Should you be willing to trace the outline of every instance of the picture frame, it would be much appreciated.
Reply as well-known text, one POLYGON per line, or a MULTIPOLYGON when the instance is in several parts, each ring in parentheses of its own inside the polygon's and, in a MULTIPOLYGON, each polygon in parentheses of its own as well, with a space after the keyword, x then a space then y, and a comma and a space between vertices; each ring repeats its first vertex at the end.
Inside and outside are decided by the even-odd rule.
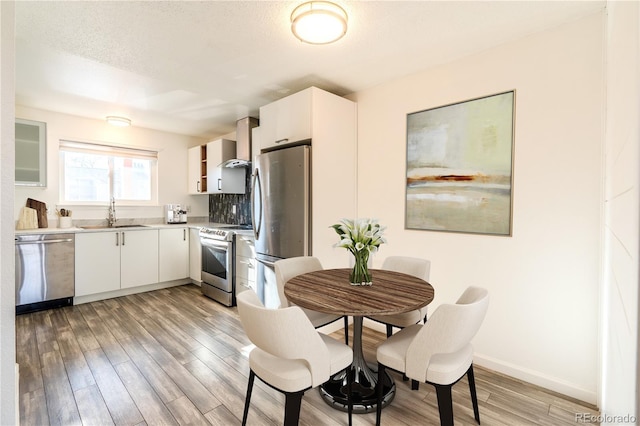
POLYGON ((507 236, 512 236, 513 161, 515 126, 515 90, 504 92, 428 109, 407 114, 406 196, 405 201, 405 229, 409 229, 507 236))

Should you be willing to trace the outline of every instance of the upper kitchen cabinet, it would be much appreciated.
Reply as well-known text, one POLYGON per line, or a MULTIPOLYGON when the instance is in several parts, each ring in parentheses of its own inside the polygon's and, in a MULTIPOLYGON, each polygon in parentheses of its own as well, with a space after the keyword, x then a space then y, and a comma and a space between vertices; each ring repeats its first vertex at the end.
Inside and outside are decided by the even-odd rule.
POLYGON ((207 193, 207 149, 206 145, 191 147, 188 151, 188 194, 200 194, 207 193))
POLYGON ((312 138, 312 107, 314 90, 320 90, 312 87, 281 99, 260 108, 260 131, 261 149, 267 148, 312 138))
POLYGON ((224 139, 219 139, 207 143, 206 148, 207 179, 207 193, 220 193, 245 194, 245 177, 246 169, 242 167, 234 168, 222 167, 221 164, 236 157, 236 145, 235 141, 224 139))
POLYGON ((46 123, 21 119, 15 119, 15 184, 17 185, 45 187, 47 185, 46 178, 46 123))
POLYGON ((221 167, 221 163, 236 157, 236 145, 235 141, 224 139, 218 139, 203 145, 190 148, 188 152, 188 194, 195 194, 226 193, 241 194, 245 194, 245 176, 246 170, 243 168, 227 168, 221 167))
POLYGON ((333 247, 337 238, 331 226, 343 218, 355 218, 356 214, 357 134, 357 103, 315 87, 312 87, 260 108, 260 131, 253 134, 260 142, 260 149, 274 149, 279 146, 311 138, 312 236, 312 255, 318 257, 326 268, 344 267, 347 258, 346 251, 338 252, 333 247))

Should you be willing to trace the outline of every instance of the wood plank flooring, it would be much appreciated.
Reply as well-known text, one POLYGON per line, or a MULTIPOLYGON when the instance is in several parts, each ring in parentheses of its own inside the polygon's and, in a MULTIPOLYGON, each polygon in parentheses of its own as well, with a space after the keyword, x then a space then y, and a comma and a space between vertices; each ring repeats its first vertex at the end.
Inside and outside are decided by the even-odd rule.
MULTIPOLYGON (((227 426, 241 423, 249 367, 247 356, 251 346, 243 331, 235 308, 227 308, 201 295, 198 286, 187 285, 70 307, 16 316, 17 361, 20 365, 20 419, 22 425, 167 425, 182 424, 227 426)), ((476 379, 482 425, 576 425, 576 413, 597 413, 595 408, 572 399, 476 366, 476 379)), ((383 410, 382 425, 439 425, 436 395, 432 387, 421 384, 419 391, 411 391, 409 384, 396 375, 397 395, 391 405, 383 410)), ((249 425, 279 425, 283 422, 284 402, 282 395, 256 380, 248 420, 249 425)), ((347 425, 347 415, 326 405, 315 389, 304 394, 300 425, 347 425)), ((475 425, 466 379, 454 385, 454 411, 456 425, 475 425)), ((363 343, 367 360, 375 362, 375 346, 385 338, 381 333, 365 329, 363 343)), ((354 425, 375 425, 375 413, 354 415, 354 425)), ((343 340, 342 332, 336 332, 333 337, 343 340)))

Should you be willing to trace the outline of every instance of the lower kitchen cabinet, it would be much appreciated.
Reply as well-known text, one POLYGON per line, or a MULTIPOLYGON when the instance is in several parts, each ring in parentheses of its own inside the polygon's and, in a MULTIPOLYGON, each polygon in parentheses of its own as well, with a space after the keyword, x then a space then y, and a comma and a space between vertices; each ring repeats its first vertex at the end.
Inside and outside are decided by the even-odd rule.
POLYGON ((75 297, 83 296, 120 289, 120 276, 121 272, 119 232, 99 232, 97 233, 77 233, 75 237, 75 297))
POLYGON ((189 256, 190 240, 189 229, 185 227, 161 229, 159 231, 159 281, 162 282, 187 278, 189 275, 189 256))
POLYGON ((159 257, 158 230, 153 228, 148 230, 122 231, 114 231, 76 234, 75 265, 75 297, 84 296, 126 288, 158 283, 158 261, 159 257))
POLYGON ((249 289, 253 289, 257 294, 256 283, 255 244, 253 236, 237 234, 236 237, 236 255, 235 259, 236 269, 236 294, 249 289))
POLYGON ((127 288, 156 283, 159 282, 158 270, 159 258, 158 229, 151 230, 139 230, 122 232, 121 253, 121 288, 127 288))
POLYGON ((189 243, 189 277, 194 284, 201 285, 202 283, 202 250, 199 233, 199 229, 191 228, 190 230, 189 243))

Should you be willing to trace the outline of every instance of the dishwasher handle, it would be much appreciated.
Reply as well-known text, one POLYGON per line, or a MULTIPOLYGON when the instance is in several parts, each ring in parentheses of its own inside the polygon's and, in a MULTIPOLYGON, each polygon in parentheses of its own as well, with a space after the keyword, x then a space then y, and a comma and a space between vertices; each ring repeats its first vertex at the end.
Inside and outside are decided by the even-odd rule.
POLYGON ((49 240, 40 240, 22 241, 16 240, 15 243, 16 245, 37 244, 47 244, 58 243, 73 242, 73 239, 51 239, 49 240))

